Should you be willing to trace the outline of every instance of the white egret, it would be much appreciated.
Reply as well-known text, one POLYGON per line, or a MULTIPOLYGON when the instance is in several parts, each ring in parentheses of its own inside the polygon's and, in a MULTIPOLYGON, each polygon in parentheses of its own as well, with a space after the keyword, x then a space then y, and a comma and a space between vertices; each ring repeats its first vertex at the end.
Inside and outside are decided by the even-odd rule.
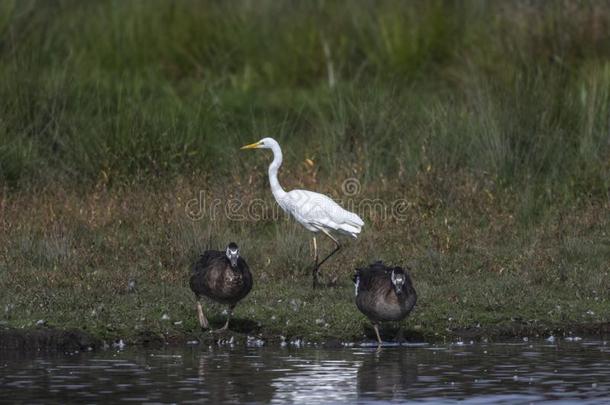
POLYGON ((358 215, 344 209, 330 198, 325 195, 311 191, 298 189, 287 192, 282 188, 278 180, 278 171, 282 163, 282 151, 277 141, 267 137, 257 142, 242 147, 241 149, 271 149, 274 156, 273 160, 269 167, 268 172, 271 190, 280 207, 308 230, 315 233, 322 232, 332 240, 336 246, 334 250, 319 263, 318 259, 317 242, 314 234, 313 238, 314 252, 313 283, 314 289, 319 283, 319 277, 318 273, 320 266, 339 250, 341 246, 336 234, 348 235, 354 238, 359 234, 364 223, 358 215))

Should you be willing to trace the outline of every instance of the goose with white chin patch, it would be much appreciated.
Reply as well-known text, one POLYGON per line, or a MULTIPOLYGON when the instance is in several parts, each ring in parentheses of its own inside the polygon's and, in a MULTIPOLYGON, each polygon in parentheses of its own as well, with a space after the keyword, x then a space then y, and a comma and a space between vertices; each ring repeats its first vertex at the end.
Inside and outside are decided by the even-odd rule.
POLYGON ((224 251, 210 250, 204 252, 193 266, 189 284, 196 297, 198 318, 202 329, 209 329, 209 323, 203 312, 201 299, 205 297, 222 304, 229 304, 229 313, 225 324, 220 330, 227 330, 233 310, 238 302, 249 293, 253 285, 252 275, 246 262, 240 255, 239 247, 233 242, 230 242, 224 251))

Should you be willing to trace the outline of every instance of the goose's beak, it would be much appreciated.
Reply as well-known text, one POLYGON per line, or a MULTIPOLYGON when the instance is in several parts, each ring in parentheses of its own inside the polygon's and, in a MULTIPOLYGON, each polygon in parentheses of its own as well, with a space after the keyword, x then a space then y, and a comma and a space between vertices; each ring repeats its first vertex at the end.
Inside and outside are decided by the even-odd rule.
POLYGON ((239 149, 245 150, 243 149, 254 149, 259 147, 260 142, 261 141, 257 142, 243 146, 239 149))

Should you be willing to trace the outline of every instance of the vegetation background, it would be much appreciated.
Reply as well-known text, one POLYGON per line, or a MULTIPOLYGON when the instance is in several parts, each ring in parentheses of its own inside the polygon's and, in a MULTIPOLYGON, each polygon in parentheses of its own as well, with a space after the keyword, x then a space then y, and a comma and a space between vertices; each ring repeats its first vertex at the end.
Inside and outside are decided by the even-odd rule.
POLYGON ((238 241, 255 274, 255 290, 238 310, 234 330, 271 336, 358 339, 370 331, 353 304, 349 279, 355 267, 377 258, 409 266, 421 299, 406 328, 427 338, 450 336, 457 330, 481 330, 489 334, 524 328, 547 333, 587 324, 607 324, 610 275, 610 1, 351 1, 1 0, 0 9, 0 323, 29 328, 40 320, 58 327, 80 327, 104 337, 134 339, 144 331, 168 338, 196 334, 197 325, 187 282, 190 264, 201 250, 238 241), (290 221, 270 218, 273 203, 266 177, 269 154, 238 151, 240 146, 268 135, 280 140, 286 160, 279 177, 286 188, 307 187, 356 204, 375 199, 387 207, 400 200, 399 213, 366 208, 364 233, 326 267, 326 277, 339 279, 337 288, 312 292, 309 287, 309 234, 290 221), (233 202, 265 201, 262 219, 237 221, 208 212, 195 220, 188 213, 191 201, 220 201, 224 211, 233 202), (356 191, 344 191, 346 179, 358 180, 356 191), (126 286, 135 280, 136 292, 126 286))

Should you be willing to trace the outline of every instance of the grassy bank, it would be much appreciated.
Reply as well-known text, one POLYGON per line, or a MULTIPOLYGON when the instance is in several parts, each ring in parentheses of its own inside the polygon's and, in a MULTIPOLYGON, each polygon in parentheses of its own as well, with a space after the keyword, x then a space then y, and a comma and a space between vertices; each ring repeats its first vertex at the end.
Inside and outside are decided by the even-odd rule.
POLYGON ((486 328, 491 332, 523 325, 533 330, 608 322, 610 251, 610 4, 606 2, 430 2, 280 2, 96 1, 0 1, 0 323, 30 329, 39 319, 61 328, 85 328, 98 337, 136 339, 141 332, 180 337, 196 335, 194 302, 187 285, 189 266, 201 250, 238 241, 255 274, 255 290, 236 311, 235 331, 272 336, 360 340, 368 324, 353 305, 350 278, 354 268, 379 258, 398 264, 409 264, 420 297, 417 309, 405 324, 410 333, 429 339, 451 336, 451 330, 486 328), (313 292, 309 287, 309 234, 281 215, 277 221, 265 174, 270 156, 263 152, 240 152, 238 147, 267 135, 275 137, 283 145, 285 162, 279 177, 287 189, 301 187, 328 193, 359 212, 366 222, 364 233, 325 267, 326 278, 339 280, 336 288, 313 292), (126 291, 130 279, 138 284, 135 292, 126 291))
MULTIPOLYGON (((2 320, 12 326, 30 328, 41 319, 54 326, 84 328, 99 337, 135 339, 142 332, 181 337, 197 334, 194 300, 188 287, 189 266, 203 248, 224 246, 230 239, 238 242, 255 275, 255 289, 237 309, 234 330, 272 337, 285 336, 321 340, 332 338, 361 340, 369 325, 353 304, 353 287, 350 281, 354 268, 380 257, 391 263, 410 265, 420 300, 416 310, 405 325, 410 333, 432 340, 452 336, 451 330, 482 327, 491 330, 516 323, 538 328, 608 322, 608 298, 610 291, 610 245, 608 203, 588 203, 555 211, 534 223, 522 224, 513 213, 516 196, 464 180, 463 176, 442 179, 431 173, 422 176, 399 194, 406 197, 401 215, 384 219, 381 210, 367 218, 366 231, 323 270, 327 280, 338 278, 338 287, 313 291, 310 286, 309 234, 283 216, 278 222, 270 215, 257 220, 229 220, 224 216, 191 220, 192 200, 200 197, 200 185, 195 179, 153 188, 98 189, 86 195, 57 189, 36 194, 18 194, 3 198, 1 243, 3 260, 0 277, 2 320), (128 293, 129 280, 136 280, 137 292, 128 293)), ((271 200, 263 177, 252 185, 232 190, 246 202, 271 200)), ((204 198, 228 204, 229 197, 222 187, 210 189, 219 191, 204 198)), ((221 308, 210 309, 213 322, 222 323, 221 308)), ((377 190, 361 190, 361 194, 373 196, 377 190)))

